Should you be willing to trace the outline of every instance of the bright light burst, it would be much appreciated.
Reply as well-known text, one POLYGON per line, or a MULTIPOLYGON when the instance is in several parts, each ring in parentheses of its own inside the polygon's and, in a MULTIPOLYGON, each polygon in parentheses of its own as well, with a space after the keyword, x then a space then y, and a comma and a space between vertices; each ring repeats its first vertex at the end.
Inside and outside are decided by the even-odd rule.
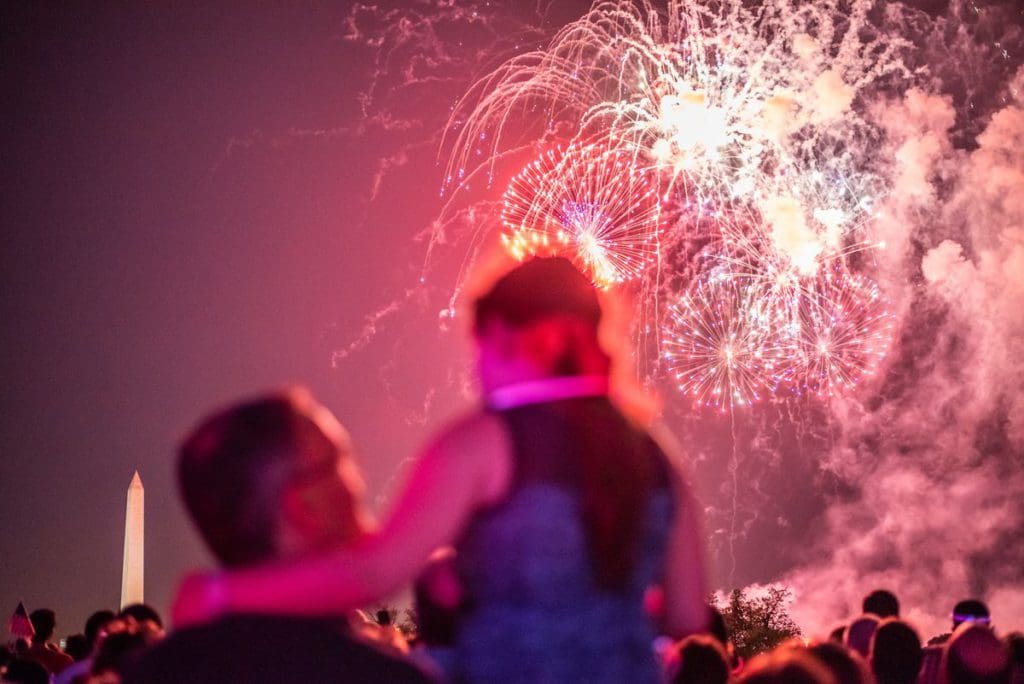
POLYGON ((877 126, 856 103, 858 93, 884 79, 910 78, 899 57, 906 43, 872 29, 868 16, 874 0, 763 0, 670 0, 664 9, 646 0, 597 1, 586 15, 559 31, 545 48, 513 58, 474 85, 453 113, 445 136, 453 151, 447 176, 456 187, 482 173, 491 180, 496 163, 525 145, 568 139, 567 152, 546 154, 523 170, 506 190, 503 215, 505 247, 516 256, 568 252, 603 288, 638 280, 640 330, 652 332, 637 343, 658 348, 656 371, 668 370, 683 391, 715 409, 745 406, 784 387, 826 397, 854 387, 880 363, 892 326, 883 295, 866 274, 872 250, 883 246, 872 234, 875 207, 888 190, 869 141, 877 136, 877 126))
POLYGON ((720 410, 752 404, 773 389, 769 384, 776 361, 770 343, 772 336, 771 321, 757 308, 758 290, 743 279, 735 279, 725 274, 715 274, 708 278, 703 278, 671 308, 669 337, 666 342, 664 356, 669 373, 683 393, 693 396, 695 403, 720 410))
POLYGON ((779 378, 798 393, 810 392, 831 397, 836 391, 853 390, 864 377, 872 375, 886 352, 892 335, 893 320, 884 298, 876 284, 862 276, 840 273, 829 273, 818 279, 799 301, 799 325, 793 329, 783 331, 779 338, 785 347, 784 359, 786 366, 780 369, 779 378))
POLYGON ((569 256, 602 287, 642 277, 653 265, 657 251, 657 231, 659 216, 659 198, 645 174, 619 152, 596 145, 573 145, 566 152, 550 151, 526 167, 511 183, 504 197, 502 220, 507 230, 502 236, 506 248, 519 260, 529 255, 562 254, 569 256))

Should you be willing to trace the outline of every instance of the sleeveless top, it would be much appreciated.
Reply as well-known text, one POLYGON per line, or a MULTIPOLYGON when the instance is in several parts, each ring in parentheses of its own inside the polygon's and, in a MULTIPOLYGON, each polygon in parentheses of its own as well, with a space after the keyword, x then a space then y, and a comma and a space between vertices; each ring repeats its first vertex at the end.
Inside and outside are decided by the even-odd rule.
POLYGON ((457 545, 457 567, 470 602, 453 651, 445 659, 453 682, 658 682, 660 669, 652 648, 656 631, 643 606, 646 588, 659 581, 674 511, 667 458, 648 434, 633 427, 605 397, 584 397, 516 407, 496 413, 504 423, 512 445, 513 473, 509 493, 500 503, 476 512, 457 545), (633 559, 629 576, 621 589, 607 590, 597 581, 583 515, 582 473, 587 457, 580 445, 597 432, 637 451, 652 475, 645 505, 631 542, 633 559))

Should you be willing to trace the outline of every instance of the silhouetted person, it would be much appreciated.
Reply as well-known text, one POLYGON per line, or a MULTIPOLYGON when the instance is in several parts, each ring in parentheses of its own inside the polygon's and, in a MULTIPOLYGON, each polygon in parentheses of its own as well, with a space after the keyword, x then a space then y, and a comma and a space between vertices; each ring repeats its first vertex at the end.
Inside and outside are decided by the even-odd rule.
POLYGON ((15 657, 7 663, 7 668, 1 681, 22 684, 49 684, 50 680, 50 675, 48 671, 42 664, 30 659, 15 657))
POLYGON ((129 631, 136 631, 143 632, 158 639, 163 637, 165 632, 162 618, 152 606, 144 603, 135 603, 122 608, 118 616, 129 624, 129 631))
POLYGON ((1004 640, 1007 646, 1010 663, 1011 675, 1011 684, 1024 684, 1024 633, 1015 632, 1006 636, 1004 640))
MULTIPOLYGON (((203 421, 185 440, 179 451, 178 472, 181 494, 191 517, 212 552, 225 567, 240 569, 259 563, 301 557, 313 551, 331 549, 361 536, 368 522, 359 497, 363 484, 352 458, 348 435, 332 415, 303 390, 294 390, 226 408, 203 421)), ((427 680, 415 667, 353 637, 343 616, 316 618, 230 613, 211 623, 174 632, 146 654, 124 679, 128 682, 228 682, 351 681, 423 682, 427 680)))
POLYGON ((694 635, 683 640, 676 646, 672 665, 669 670, 669 681, 673 684, 725 684, 729 680, 731 669, 727 653, 719 641, 714 637, 706 635, 694 635))
POLYGON ((853 621, 846 630, 845 639, 845 645, 853 650, 866 660, 869 659, 870 646, 873 635, 879 623, 878 618, 870 614, 865 614, 853 621))
POLYGON ((962 622, 945 645, 942 668, 948 684, 1008 684, 1010 680, 1010 666, 1008 648, 989 628, 974 622, 962 622))
MULTIPOLYGON (((90 684, 98 681, 104 684, 111 684, 121 681, 126 668, 133 664, 150 647, 160 638, 150 630, 134 630, 124 631, 111 634, 102 641, 92 661, 90 684)), ((180 681, 189 681, 185 678, 180 681)))
MULTIPOLYGON (((938 684, 941 679, 945 651, 944 646, 952 635, 952 632, 932 637, 925 648, 921 672, 919 679, 922 684, 938 684)), ((965 623, 974 624, 989 628, 991 624, 991 619, 988 607, 985 603, 977 599, 968 599, 958 602, 954 607, 951 615, 952 627, 954 631, 961 625, 965 623)))
POLYGON ((897 598, 892 592, 882 589, 877 589, 866 596, 863 601, 862 608, 862 612, 876 615, 880 618, 899 617, 899 603, 897 598))
POLYGON ((113 611, 104 609, 96 611, 87 618, 84 628, 84 633, 88 654, 84 659, 77 661, 63 670, 54 680, 55 684, 78 684, 85 681, 89 674, 92 664, 92 660, 104 629, 108 625, 117 619, 117 615, 113 611))
POLYGON ((908 624, 896 618, 889 618, 881 622, 876 629, 871 643, 870 664, 879 684, 914 684, 920 672, 923 656, 920 638, 914 629, 908 624))
POLYGON ((71 657, 75 663, 85 660, 90 656, 90 650, 88 641, 84 634, 74 634, 67 637, 65 645, 65 653, 71 657))
POLYGON ((874 678, 867 663, 855 652, 832 640, 811 645, 807 650, 810 654, 827 667, 835 679, 837 684, 874 684, 874 678))
POLYGON ((837 684, 837 681, 828 668, 808 651, 801 648, 778 648, 773 651, 756 656, 748 663, 739 679, 740 684, 837 684))
POLYGON ((74 662, 71 657, 59 650, 57 646, 50 642, 56 628, 56 619, 54 611, 47 609, 39 609, 32 612, 29 617, 35 632, 31 639, 31 644, 24 654, 25 658, 36 661, 52 674, 57 674, 74 662))
POLYGON ((975 623, 987 627, 991 625, 991 616, 988 608, 986 604, 980 600, 976 599, 969 599, 958 602, 954 607, 952 617, 952 627, 954 631, 962 624, 966 622, 971 623, 975 623))

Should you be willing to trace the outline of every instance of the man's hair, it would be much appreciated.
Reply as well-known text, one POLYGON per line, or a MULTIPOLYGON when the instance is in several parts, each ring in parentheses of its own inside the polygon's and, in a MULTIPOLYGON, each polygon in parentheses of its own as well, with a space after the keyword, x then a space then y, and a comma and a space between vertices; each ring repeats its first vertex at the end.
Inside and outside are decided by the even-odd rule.
POLYGON ((82 634, 74 634, 67 637, 64 651, 77 663, 88 658, 91 652, 91 646, 86 637, 82 634))
POLYGON ((84 627, 84 634, 88 642, 90 649, 95 646, 100 630, 108 623, 116 618, 116 614, 112 611, 107 609, 103 609, 94 612, 87 620, 84 627))
POLYGON ((943 668, 948 684, 1009 684, 1011 671, 1007 646, 989 629, 979 624, 966 623, 957 628, 944 648, 944 657, 943 668))
POLYGON ((869 654, 871 640, 878 625, 879 621, 877 617, 871 614, 865 614, 853 621, 848 627, 845 634, 845 645, 855 651, 863 657, 867 658, 869 654))
POLYGON ((43 608, 34 611, 28 616, 35 632, 33 640, 37 642, 44 642, 50 639, 54 632, 56 624, 55 611, 43 608))
POLYGON ((302 473, 298 454, 324 450, 336 451, 339 447, 322 429, 311 413, 318 407, 308 393, 300 389, 295 389, 230 407, 207 418, 186 438, 180 449, 178 464, 179 486, 185 505, 209 548, 224 566, 242 566, 273 559, 277 553, 276 540, 281 495, 288 481, 302 473))
POLYGON ((913 684, 917 679, 923 657, 920 638, 914 629, 907 623, 895 618, 889 618, 880 623, 873 636, 871 650, 871 666, 879 684, 913 684))
POLYGON ((601 308, 595 287, 572 263, 562 257, 531 258, 496 281, 488 292, 476 300, 474 310, 474 327, 478 333, 495 319, 513 327, 523 327, 548 317, 564 316, 577 319, 596 328, 601 320, 601 308))
POLYGON ((678 684, 724 684, 729 680, 730 672, 728 657, 722 644, 714 637, 707 635, 693 635, 682 640, 676 647, 679 660, 678 668, 670 680, 678 684))
POLYGON ((123 607, 119 613, 119 617, 132 617, 136 622, 141 623, 148 620, 153 622, 159 627, 163 628, 163 622, 157 611, 150 605, 143 603, 136 603, 123 607))
POLYGON ((769 653, 762 653, 751 660, 738 680, 742 684, 836 684, 836 680, 831 671, 820 661, 803 648, 778 648, 769 653))
POLYGON ((866 596, 863 601, 863 613, 871 613, 876 615, 881 618, 895 617, 899 617, 899 603, 897 598, 892 592, 882 589, 877 589, 866 596))
POLYGON ((990 613, 986 604, 980 600, 976 599, 968 599, 958 602, 954 607, 952 616, 953 628, 955 629, 961 624, 965 622, 975 622, 986 624, 990 623, 990 613))
POLYGON ((855 652, 843 646, 835 640, 830 640, 814 644, 808 647, 808 652, 816 659, 827 667, 834 677, 837 684, 873 684, 874 680, 871 673, 863 659, 855 652))

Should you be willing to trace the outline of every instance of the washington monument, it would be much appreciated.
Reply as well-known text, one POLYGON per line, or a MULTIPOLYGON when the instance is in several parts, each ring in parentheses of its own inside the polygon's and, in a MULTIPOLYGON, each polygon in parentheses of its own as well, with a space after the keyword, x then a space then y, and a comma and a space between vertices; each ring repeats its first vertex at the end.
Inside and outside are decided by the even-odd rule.
POLYGON ((122 608, 130 604, 143 602, 144 550, 144 488, 137 469, 128 487, 127 498, 121 592, 120 604, 122 608))

